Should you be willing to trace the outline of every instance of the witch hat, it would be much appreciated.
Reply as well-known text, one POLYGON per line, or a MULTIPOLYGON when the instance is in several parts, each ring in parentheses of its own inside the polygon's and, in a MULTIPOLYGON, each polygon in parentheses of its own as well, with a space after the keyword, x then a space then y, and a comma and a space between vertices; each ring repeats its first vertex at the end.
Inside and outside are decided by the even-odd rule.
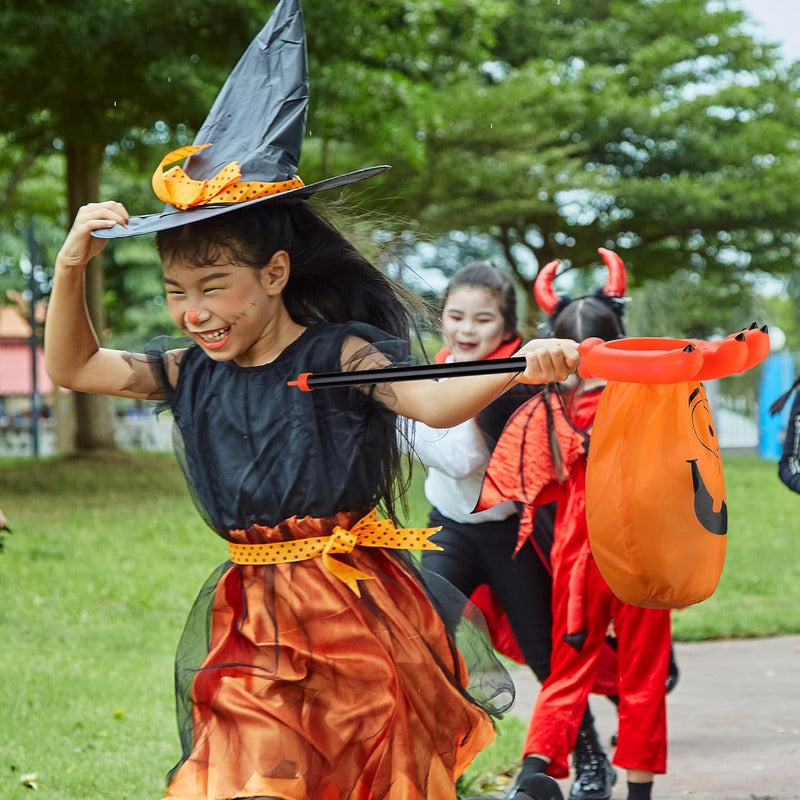
POLYGON ((389 168, 385 165, 370 167, 305 185, 296 174, 304 133, 308 102, 307 58, 303 17, 298 0, 280 0, 266 24, 252 42, 224 84, 192 145, 175 150, 164 157, 153 175, 153 190, 167 205, 162 213, 130 217, 127 227, 117 226, 92 232, 98 238, 123 238, 155 232, 209 218, 261 202, 305 199, 316 193, 369 178, 389 168), (186 157, 185 168, 175 167, 164 173, 164 168, 186 157))

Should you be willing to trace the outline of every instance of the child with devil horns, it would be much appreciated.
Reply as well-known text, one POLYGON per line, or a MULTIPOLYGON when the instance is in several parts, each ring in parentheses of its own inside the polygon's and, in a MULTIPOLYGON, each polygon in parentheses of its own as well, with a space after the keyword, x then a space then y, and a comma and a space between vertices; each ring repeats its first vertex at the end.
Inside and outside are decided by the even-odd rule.
MULTIPOLYGON (((798 390, 788 416, 788 422, 782 447, 782 451, 778 467, 779 479, 792 491, 800 493, 800 392, 798 390)), ((775 415, 781 412, 793 393, 800 387, 800 377, 798 377, 791 386, 788 391, 773 402, 769 409, 770 415, 775 415)))
MULTIPOLYGON (((597 379, 588 379, 568 388, 551 386, 516 412, 497 444, 488 467, 478 510, 506 498, 525 503, 520 532, 520 543, 530 534, 534 514, 538 506, 556 500, 557 508, 551 559, 553 574, 553 645, 550 674, 537 698, 525 742, 523 767, 516 784, 524 792, 527 782, 544 772, 558 779, 569 775, 568 755, 575 749, 592 746, 581 723, 588 696, 596 680, 610 627, 616 636, 619 722, 618 741, 613 763, 628 770, 628 800, 648 800, 651 795, 653 775, 666 770, 666 721, 665 698, 670 667, 671 636, 669 610, 634 607, 616 599, 592 560, 586 525, 585 502, 585 470, 591 430, 604 383, 597 379)), ((623 263, 612 251, 601 251, 611 276, 604 290, 574 300, 556 295, 551 285, 559 262, 551 262, 540 271, 533 288, 538 305, 549 315, 549 335, 614 340, 626 336, 623 318, 626 277, 623 263)), ((605 800, 611 796, 613 773, 605 772, 607 784, 594 787, 595 797, 605 800)))
MULTIPOLYGON (((489 712, 507 708, 514 694, 507 674, 474 637, 469 662, 442 620, 450 586, 426 580, 403 551, 431 549, 430 529, 398 529, 393 515, 400 465, 396 433, 398 415, 446 428, 473 416, 509 385, 509 375, 471 376, 442 382, 416 381, 305 393, 287 384, 301 372, 356 371, 407 360, 411 317, 396 288, 306 202, 311 195, 379 173, 383 166, 304 185, 295 173, 303 135, 307 96, 304 30, 298 0, 283 0, 227 80, 193 146, 168 154, 153 176, 155 193, 168 204, 162 213, 134 217, 118 202, 90 204, 79 211, 58 255, 45 335, 46 366, 55 382, 72 390, 163 401, 175 416, 177 454, 201 514, 227 545, 229 559, 213 572, 193 606, 176 657, 177 706, 183 754, 171 773, 165 797, 180 800, 251 798, 289 800, 454 800, 456 778, 494 735, 489 712), (188 340, 150 346, 144 354, 101 348, 84 308, 84 269, 109 239, 156 232, 170 315, 188 340), (162 167, 189 154, 185 169, 162 167)), ((575 342, 555 339, 521 346, 528 367, 513 380, 537 383, 565 379, 580 360, 575 342)), ((461 624, 458 632, 477 637, 479 625, 461 624)))
MULTIPOLYGON (((537 512, 531 536, 518 547, 519 516, 517 504, 509 500, 479 512, 474 511, 491 451, 511 413, 543 388, 519 384, 486 407, 474 418, 445 431, 415 423, 413 440, 415 455, 427 468, 424 493, 433 507, 427 524, 441 528, 430 539, 442 549, 423 552, 422 565, 448 580, 475 603, 485 616, 495 649, 520 664, 526 664, 542 684, 549 675, 552 625, 549 557, 553 533, 554 504, 542 507, 537 512)), ((473 261, 462 266, 450 279, 444 292, 440 323, 444 345, 434 358, 437 363, 457 363, 509 357, 522 343, 518 327, 516 294, 510 277, 489 261, 473 261)), ((591 712, 587 704, 574 757, 576 779, 569 796, 574 800, 598 800, 598 790, 609 787, 612 768, 597 737, 591 712)), ((608 647, 605 670, 594 691, 611 695, 616 691, 616 653, 608 647)), ((515 785, 509 797, 518 791, 515 785)))

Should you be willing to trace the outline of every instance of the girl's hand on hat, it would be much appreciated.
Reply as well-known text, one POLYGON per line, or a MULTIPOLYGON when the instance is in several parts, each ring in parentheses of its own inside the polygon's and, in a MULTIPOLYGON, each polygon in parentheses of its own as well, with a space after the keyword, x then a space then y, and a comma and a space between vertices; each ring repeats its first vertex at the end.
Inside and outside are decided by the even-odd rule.
POLYGON ((520 382, 531 384, 539 384, 564 381, 577 367, 580 362, 580 356, 577 343, 569 339, 537 339, 529 342, 520 349, 516 355, 524 355, 528 364, 524 372, 516 378, 520 382))
POLYGON ((90 203, 80 208, 57 257, 57 263, 66 267, 83 267, 105 247, 106 241, 92 236, 92 231, 112 227, 117 224, 126 226, 129 218, 128 212, 122 204, 114 201, 108 201, 100 203, 90 203))

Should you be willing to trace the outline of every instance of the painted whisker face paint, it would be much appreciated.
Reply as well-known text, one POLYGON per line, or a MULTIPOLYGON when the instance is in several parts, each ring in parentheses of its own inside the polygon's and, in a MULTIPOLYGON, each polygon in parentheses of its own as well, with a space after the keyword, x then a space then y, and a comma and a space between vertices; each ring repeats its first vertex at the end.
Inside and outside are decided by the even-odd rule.
POLYGON ((221 263, 200 267, 180 262, 165 266, 164 277, 168 307, 174 323, 181 329, 214 360, 234 360, 244 366, 258 364, 263 358, 265 333, 275 312, 275 298, 265 291, 259 271, 236 264, 221 263))

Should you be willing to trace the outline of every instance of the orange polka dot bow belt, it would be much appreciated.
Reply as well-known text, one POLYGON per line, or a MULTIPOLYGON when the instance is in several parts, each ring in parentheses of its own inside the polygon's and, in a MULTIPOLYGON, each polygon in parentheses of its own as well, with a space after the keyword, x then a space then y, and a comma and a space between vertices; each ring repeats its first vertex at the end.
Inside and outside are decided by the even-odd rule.
POLYGON ((251 181, 241 181, 241 170, 237 161, 233 161, 224 166, 212 178, 205 180, 194 180, 181 167, 175 166, 164 173, 164 167, 210 146, 209 143, 200 145, 188 145, 172 151, 161 160, 152 177, 152 185, 157 198, 182 210, 211 203, 238 203, 304 187, 303 181, 298 176, 282 181, 273 182, 251 181))
POLYGON ((361 596, 357 581, 373 579, 373 577, 334 558, 334 554, 348 554, 357 546, 417 550, 441 550, 442 548, 429 540, 430 536, 441 528, 397 528, 391 520, 379 518, 374 508, 348 530, 336 524, 329 536, 303 538, 285 541, 250 544, 228 542, 230 561, 240 565, 264 565, 302 561, 321 556, 325 567, 334 575, 345 583, 357 596, 361 596))

